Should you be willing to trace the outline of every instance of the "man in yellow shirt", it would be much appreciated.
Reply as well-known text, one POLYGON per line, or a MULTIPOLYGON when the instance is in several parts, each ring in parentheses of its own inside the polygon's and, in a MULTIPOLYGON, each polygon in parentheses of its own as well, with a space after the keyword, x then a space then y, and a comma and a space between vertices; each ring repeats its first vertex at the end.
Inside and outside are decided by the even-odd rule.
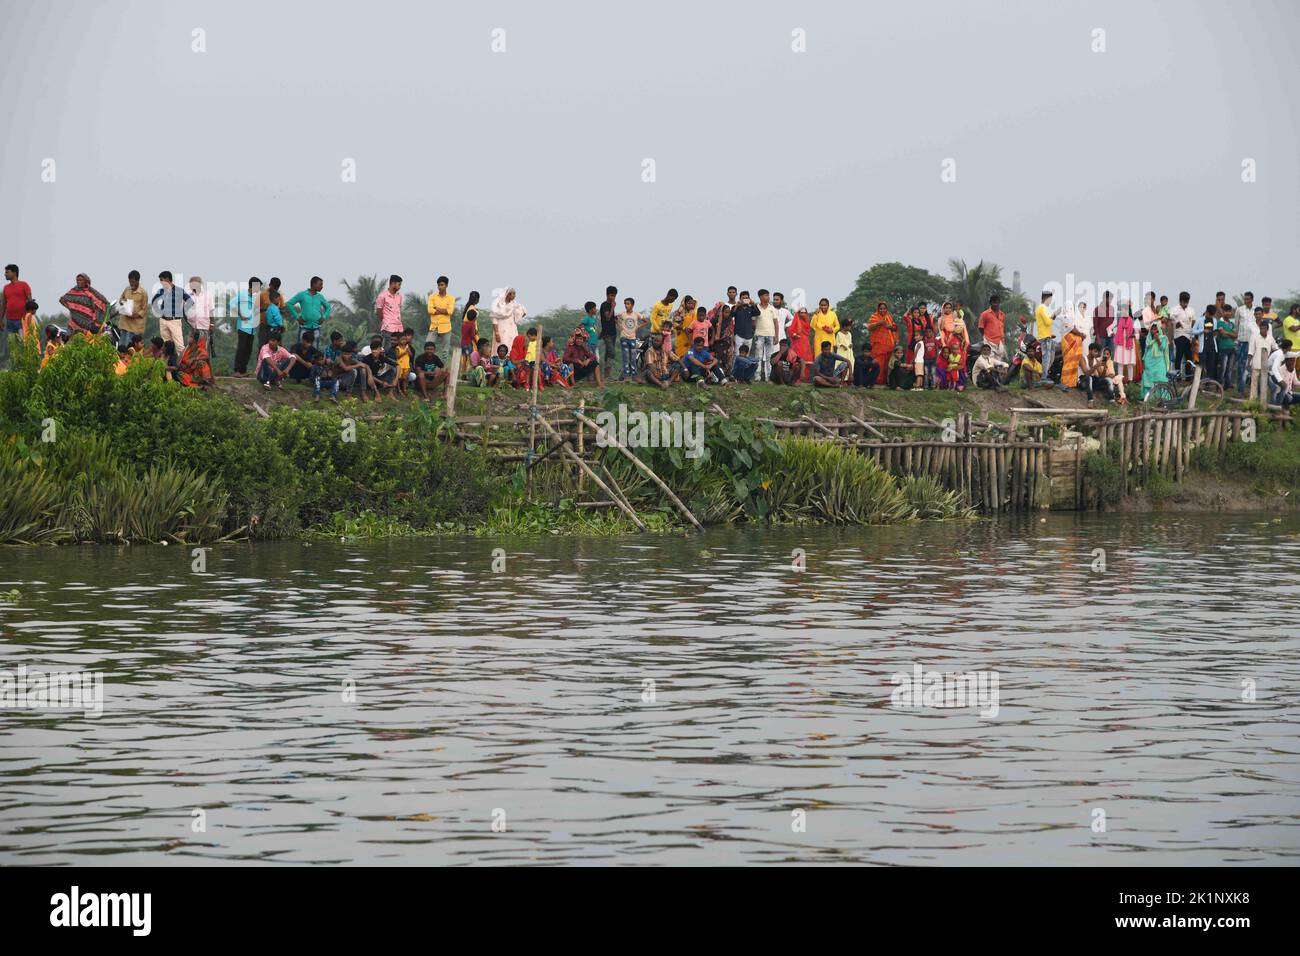
POLYGON ((650 326, 652 335, 661 331, 664 323, 672 314, 673 306, 678 296, 677 290, 670 288, 662 300, 655 302, 650 312, 650 326))
POLYGON ((427 305, 430 321, 429 333, 426 341, 434 341, 438 356, 445 362, 449 360, 452 338, 452 317, 455 310, 455 298, 448 293, 449 279, 445 276, 439 276, 437 280, 437 292, 429 295, 427 305))
POLYGON ((1050 291, 1043 291, 1040 304, 1035 311, 1035 337, 1041 345, 1043 379, 1048 380, 1055 352, 1054 324, 1055 314, 1051 307, 1053 295, 1050 291))

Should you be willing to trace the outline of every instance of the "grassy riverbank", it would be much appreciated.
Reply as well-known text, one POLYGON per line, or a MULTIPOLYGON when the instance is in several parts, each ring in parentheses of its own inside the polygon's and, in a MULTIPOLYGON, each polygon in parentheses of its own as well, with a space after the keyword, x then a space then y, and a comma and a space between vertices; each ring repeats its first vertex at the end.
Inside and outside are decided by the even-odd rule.
MULTIPOLYGON (((161 364, 144 358, 115 375, 116 354, 104 341, 77 338, 56 352, 43 370, 30 343, 18 349, 14 369, 0 377, 0 543, 211 541, 225 537, 280 538, 308 534, 361 537, 454 532, 614 534, 633 529, 621 512, 579 508, 573 470, 554 461, 537 469, 526 494, 522 468, 487 455, 482 448, 453 443, 440 405, 411 400, 395 403, 303 403, 306 389, 296 385, 269 392, 238 379, 206 394, 163 382, 161 364)), ((875 523, 964 514, 956 499, 931 482, 899 482, 856 454, 818 442, 775 438, 772 429, 739 412, 730 421, 712 413, 701 459, 684 459, 678 449, 644 449, 642 455, 704 523, 875 523)), ((679 514, 657 487, 610 450, 605 463, 650 532, 681 529, 679 514)), ((516 393, 500 400, 518 405, 516 393)))
MULTIPOLYGON (((163 381, 160 363, 140 359, 121 376, 113 373, 116 355, 105 343, 73 340, 41 370, 33 349, 19 350, 13 372, 0 373, 0 543, 209 541, 225 537, 280 538, 307 535, 382 537, 439 533, 612 535, 638 530, 620 509, 582 507, 576 471, 557 457, 537 467, 526 490, 522 466, 452 442, 441 405, 412 398, 380 403, 313 403, 309 388, 295 384, 271 392, 246 379, 222 379, 211 393, 184 389, 163 381)), ((879 409, 938 420, 966 413, 979 420, 1006 421, 1013 406, 1084 407, 1083 394, 1055 389, 915 393, 884 390, 819 390, 768 385, 658 389, 615 385, 602 389, 546 390, 542 402, 637 410, 700 411, 706 416, 701 457, 685 459, 678 449, 642 448, 637 452, 705 524, 883 523, 967 514, 957 499, 932 481, 894 479, 861 455, 824 442, 777 436, 761 419, 879 417, 879 409)), ((1259 488, 1291 488, 1300 474, 1300 443, 1293 432, 1263 427, 1260 442, 1197 464, 1217 481, 1259 488)), ((657 486, 611 449, 602 460, 649 532, 678 532, 686 526, 678 510, 657 486)), ((517 417, 526 398, 523 392, 461 388, 457 416, 517 417)))

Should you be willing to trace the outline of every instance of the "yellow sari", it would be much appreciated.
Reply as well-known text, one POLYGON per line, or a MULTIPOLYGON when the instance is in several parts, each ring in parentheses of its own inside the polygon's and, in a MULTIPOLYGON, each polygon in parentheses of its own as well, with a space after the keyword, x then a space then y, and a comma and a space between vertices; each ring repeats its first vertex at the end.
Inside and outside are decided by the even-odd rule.
POLYGON ((1084 337, 1078 330, 1074 329, 1067 333, 1062 343, 1062 371, 1061 378, 1062 384, 1070 388, 1074 388, 1078 386, 1079 367, 1082 356, 1084 337))

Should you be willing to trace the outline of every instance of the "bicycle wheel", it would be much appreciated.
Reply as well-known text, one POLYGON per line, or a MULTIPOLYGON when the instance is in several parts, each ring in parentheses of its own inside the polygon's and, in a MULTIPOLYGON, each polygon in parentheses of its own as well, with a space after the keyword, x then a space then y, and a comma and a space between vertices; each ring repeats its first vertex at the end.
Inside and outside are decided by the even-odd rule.
POLYGON ((1177 393, 1173 385, 1167 382, 1161 382, 1154 385, 1148 394, 1144 402, 1148 407, 1169 408, 1177 404, 1177 393))
POLYGON ((1223 404, 1225 396, 1222 384, 1213 379, 1203 379, 1198 394, 1198 401, 1204 400, 1212 410, 1216 410, 1223 404))

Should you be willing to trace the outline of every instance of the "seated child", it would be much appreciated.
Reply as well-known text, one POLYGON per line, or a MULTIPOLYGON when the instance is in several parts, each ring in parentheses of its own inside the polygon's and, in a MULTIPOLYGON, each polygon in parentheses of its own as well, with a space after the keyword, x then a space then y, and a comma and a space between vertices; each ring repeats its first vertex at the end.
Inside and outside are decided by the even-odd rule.
POLYGON ((750 350, 748 344, 742 344, 734 361, 732 369, 732 377, 735 381, 745 383, 752 383, 758 367, 758 361, 750 357, 750 350))

